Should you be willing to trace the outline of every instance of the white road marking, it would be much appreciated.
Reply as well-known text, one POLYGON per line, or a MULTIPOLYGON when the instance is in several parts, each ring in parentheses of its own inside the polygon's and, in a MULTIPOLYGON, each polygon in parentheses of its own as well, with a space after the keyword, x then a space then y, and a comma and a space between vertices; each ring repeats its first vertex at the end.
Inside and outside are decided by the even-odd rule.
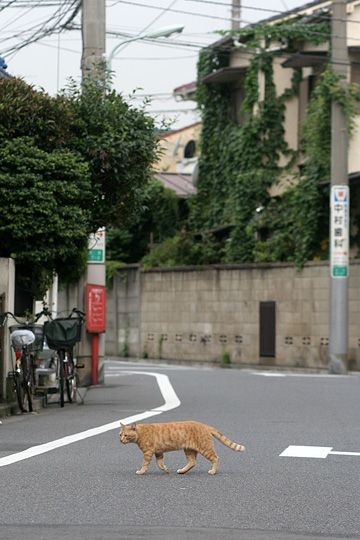
POLYGON ((164 400, 164 404, 156 408, 131 416, 94 428, 68 436, 43 444, 28 448, 27 450, 0 458, 0 467, 12 464, 56 449, 106 432, 120 427, 120 422, 127 424, 139 421, 162 413, 173 409, 179 407, 181 403, 176 394, 167 376, 163 374, 143 371, 126 371, 125 374, 139 374, 152 376, 156 378, 160 391, 164 400))
POLYGON ((280 454, 280 457, 291 457, 314 458, 326 458, 333 447, 302 446, 293 446, 291 445, 280 454))
POLYGON ((254 371, 256 372, 251 372, 254 374, 266 377, 283 377, 287 376, 283 373, 273 372, 258 372, 254 371))
POLYGON ((323 373, 296 373, 288 372, 290 373, 280 372, 265 372, 253 370, 254 371, 250 371, 251 374, 260 376, 269 377, 292 377, 315 378, 323 378, 332 379, 336 381, 341 378, 347 379, 351 377, 358 376, 358 374, 354 373, 346 375, 338 375, 323 373))
POLYGON ((360 452, 353 452, 333 451, 332 447, 305 446, 299 446, 289 445, 278 457, 292 457, 311 458, 324 459, 331 455, 357 456, 360 456, 360 452))

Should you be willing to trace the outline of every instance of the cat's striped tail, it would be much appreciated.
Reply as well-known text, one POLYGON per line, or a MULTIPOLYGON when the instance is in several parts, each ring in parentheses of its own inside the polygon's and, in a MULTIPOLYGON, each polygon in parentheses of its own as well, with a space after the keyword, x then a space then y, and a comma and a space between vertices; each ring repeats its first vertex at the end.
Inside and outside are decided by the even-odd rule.
POLYGON ((228 447, 235 451, 240 452, 245 451, 245 446, 237 443, 231 440, 216 429, 213 429, 211 432, 212 435, 223 444, 228 447))

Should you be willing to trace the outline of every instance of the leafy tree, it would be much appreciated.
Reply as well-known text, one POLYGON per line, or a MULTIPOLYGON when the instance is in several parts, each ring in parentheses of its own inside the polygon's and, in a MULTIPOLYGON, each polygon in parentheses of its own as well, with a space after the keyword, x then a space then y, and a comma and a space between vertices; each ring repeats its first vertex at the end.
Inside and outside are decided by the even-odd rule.
POLYGON ((69 86, 64 95, 69 101, 74 117, 74 121, 71 127, 72 136, 68 144, 72 149, 80 153, 90 166, 93 200, 91 207, 93 231, 99 227, 113 224, 122 225, 127 221, 134 218, 141 209, 143 190, 150 178, 150 168, 156 159, 156 143, 153 120, 141 110, 132 107, 118 94, 106 85, 86 81, 81 89, 73 83, 69 86))
POLYGON ((77 278, 83 269, 83 254, 87 247, 88 232, 91 228, 90 213, 86 208, 86 201, 91 201, 91 184, 88 164, 69 150, 55 150, 49 153, 38 148, 32 138, 19 138, 6 141, 0 149, 0 191, 2 195, 0 206, 0 236, 1 256, 14 257, 22 277, 23 285, 35 294, 48 286, 55 268, 61 276, 77 278))
POLYGON ((35 296, 42 296, 55 270, 67 281, 76 279, 85 267, 88 234, 103 226, 120 225, 133 219, 141 208, 143 191, 150 177, 150 167, 156 156, 156 145, 153 122, 144 112, 128 105, 121 96, 104 85, 88 81, 81 90, 74 83, 61 95, 53 97, 16 79, 0 79, 0 188, 2 196, 0 200, 0 256, 13 256, 24 281, 30 285, 35 296))

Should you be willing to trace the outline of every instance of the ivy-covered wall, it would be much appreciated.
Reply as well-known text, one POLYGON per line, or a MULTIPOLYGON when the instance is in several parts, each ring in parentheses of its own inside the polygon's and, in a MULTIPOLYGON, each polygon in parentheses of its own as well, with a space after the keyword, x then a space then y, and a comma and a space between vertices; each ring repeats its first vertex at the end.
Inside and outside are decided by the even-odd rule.
MULTIPOLYGON (((301 68, 292 70, 291 85, 279 94, 274 75, 274 58, 285 59, 306 43, 328 47, 330 30, 328 21, 304 25, 297 20, 270 26, 262 24, 244 29, 237 37, 242 45, 241 51, 250 59, 244 78, 244 96, 240 124, 232 113, 232 84, 205 84, 204 77, 229 64, 229 51, 225 46, 205 48, 200 55, 198 65, 197 99, 203 123, 199 169, 198 194, 192 199, 190 217, 185 230, 172 246, 171 261, 177 263, 232 263, 276 261, 295 261, 299 267, 307 260, 328 258, 328 184, 330 177, 331 103, 334 98, 342 105, 348 116, 350 131, 356 111, 357 88, 353 84, 344 90, 329 64, 325 64, 309 102, 305 121, 301 128, 301 143, 297 149, 289 146, 285 131, 285 117, 288 104, 298 98, 303 72, 301 68), (282 189, 276 197, 271 197, 269 189, 286 178, 286 189, 282 189), (212 232, 228 226, 230 233, 220 236, 212 232), (184 249, 184 241, 191 246, 186 252, 187 258, 182 258, 180 246, 184 249), (201 256, 203 244, 206 251, 206 260, 201 256), (259 85, 259 79, 263 81, 263 89, 259 85), (276 49, 281 40, 281 50, 276 49)), ((166 250, 162 245, 161 262, 154 251, 151 255, 151 265, 166 266, 166 250)))

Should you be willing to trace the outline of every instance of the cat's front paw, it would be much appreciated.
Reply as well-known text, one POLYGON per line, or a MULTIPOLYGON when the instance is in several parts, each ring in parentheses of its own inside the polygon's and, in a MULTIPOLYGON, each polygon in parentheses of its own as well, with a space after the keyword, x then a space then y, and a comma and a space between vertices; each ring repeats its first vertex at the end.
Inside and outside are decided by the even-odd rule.
POLYGON ((211 469, 207 472, 209 473, 207 474, 214 475, 218 472, 216 470, 211 469))
POLYGON ((138 475, 144 475, 146 471, 141 469, 139 470, 137 470, 136 473, 138 475))

